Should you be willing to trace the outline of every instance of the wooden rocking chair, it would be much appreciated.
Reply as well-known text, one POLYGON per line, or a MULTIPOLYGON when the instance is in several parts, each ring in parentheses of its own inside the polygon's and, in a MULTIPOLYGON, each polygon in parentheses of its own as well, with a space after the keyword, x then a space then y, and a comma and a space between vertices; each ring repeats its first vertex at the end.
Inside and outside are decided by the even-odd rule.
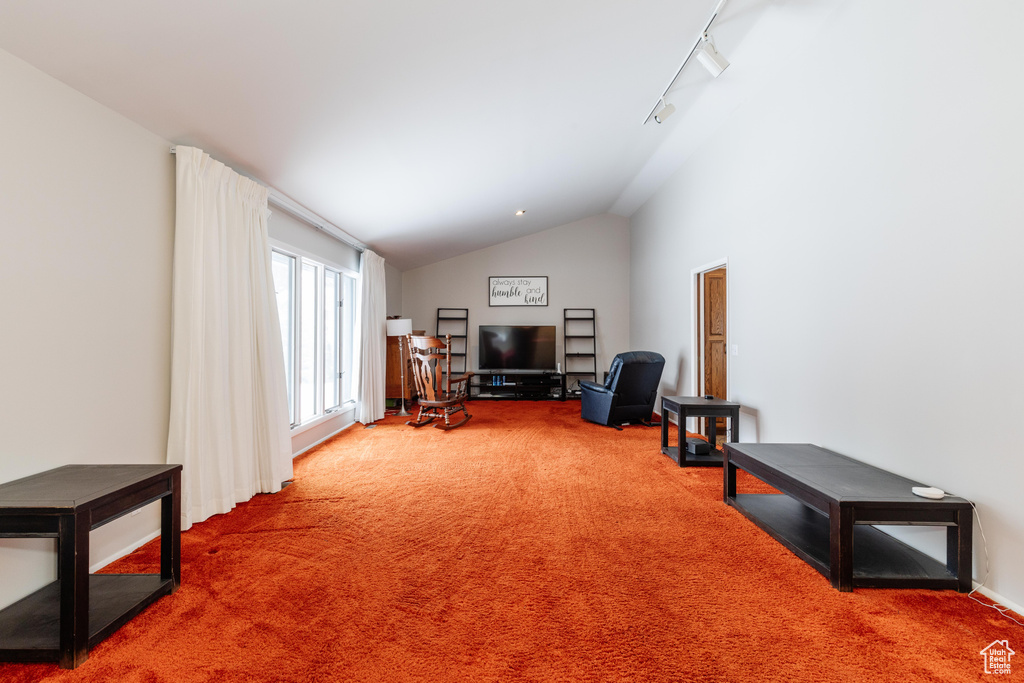
POLYGON ((419 397, 419 412, 417 418, 406 423, 415 427, 421 427, 440 417, 444 417, 444 424, 434 424, 436 428, 447 430, 456 428, 466 423, 471 417, 466 410, 465 403, 468 396, 469 380, 474 373, 468 372, 458 377, 451 377, 451 335, 446 335, 444 342, 434 337, 407 335, 411 371, 419 397), (464 418, 453 424, 450 416, 461 410, 464 418))

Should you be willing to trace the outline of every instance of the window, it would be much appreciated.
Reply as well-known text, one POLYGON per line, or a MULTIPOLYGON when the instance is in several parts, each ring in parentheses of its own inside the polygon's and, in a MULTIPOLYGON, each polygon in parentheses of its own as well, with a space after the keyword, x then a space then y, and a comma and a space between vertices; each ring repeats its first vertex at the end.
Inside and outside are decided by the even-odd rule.
POLYGON ((291 423, 294 427, 336 410, 355 399, 352 393, 353 346, 355 330, 355 279, 349 274, 320 262, 275 248, 272 255, 272 268, 280 322, 288 388, 288 399, 291 423))
POLYGON ((341 378, 341 401, 346 402, 354 402, 356 397, 354 393, 353 384, 355 361, 354 350, 355 332, 357 324, 356 313, 356 281, 354 277, 344 276, 341 282, 342 300, 350 303, 341 308, 341 326, 344 342, 341 346, 341 361, 342 365, 341 378))
POLYGON ((340 364, 340 308, 337 302, 343 302, 339 284, 341 277, 340 273, 325 268, 323 282, 323 350, 323 397, 325 410, 335 408, 340 404, 341 369, 340 364))
POLYGON ((317 390, 317 369, 321 350, 318 308, 317 283, 319 279, 320 269, 316 264, 303 260, 301 267, 300 293, 299 338, 300 353, 299 364, 300 371, 299 386, 299 422, 305 422, 322 412, 317 390))

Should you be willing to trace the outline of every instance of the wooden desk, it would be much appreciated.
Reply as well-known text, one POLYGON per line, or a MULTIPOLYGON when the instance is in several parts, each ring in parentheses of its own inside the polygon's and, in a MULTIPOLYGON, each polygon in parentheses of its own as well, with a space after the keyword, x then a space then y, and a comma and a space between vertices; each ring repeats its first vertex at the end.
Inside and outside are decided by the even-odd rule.
POLYGON ((971 589, 973 512, 970 502, 952 495, 936 501, 913 495, 911 487, 925 485, 819 447, 806 444, 729 444, 725 445, 724 500, 829 579, 833 587, 841 591, 852 591, 853 587, 953 589, 966 593, 971 589), (870 525, 926 525, 946 527, 947 546, 945 565, 870 525), (742 469, 786 494, 737 494, 736 482, 737 470, 742 469))
POLYGON ((685 448, 686 432, 685 425, 687 417, 729 417, 729 441, 734 442, 738 440, 738 431, 740 404, 734 403, 719 399, 706 399, 702 397, 674 396, 670 397, 663 396, 661 400, 661 452, 676 461, 680 467, 691 466, 720 466, 722 462, 722 454, 714 448, 716 441, 716 420, 708 420, 708 439, 712 446, 712 453, 705 455, 696 455, 688 454, 685 448), (669 429, 668 413, 677 414, 677 446, 668 446, 669 429))
POLYGON ((0 660, 23 662, 58 662, 62 668, 74 668, 88 659, 88 650, 117 630, 158 598, 176 591, 180 583, 180 487, 181 465, 70 465, 0 485, 0 538, 54 538, 58 540, 58 580, 0 611, 0 660), (161 565, 159 574, 89 574, 89 531, 155 501, 161 501, 161 565))

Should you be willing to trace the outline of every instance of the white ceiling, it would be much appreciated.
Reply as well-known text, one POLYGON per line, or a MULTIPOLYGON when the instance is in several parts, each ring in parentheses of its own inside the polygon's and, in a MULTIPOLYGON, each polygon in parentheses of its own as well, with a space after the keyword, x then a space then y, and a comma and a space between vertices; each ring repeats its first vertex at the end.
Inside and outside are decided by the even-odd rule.
POLYGON ((715 25, 716 45, 735 64, 715 82, 695 62, 686 68, 675 100, 681 111, 664 123, 641 125, 718 3, 714 0, 433 0, 429 2, 369 0, 185 0, 141 2, 137 0, 4 0, 0 7, 0 47, 172 142, 193 145, 282 192, 375 249, 401 271, 608 211, 628 216, 679 166, 681 149, 690 149, 750 90, 753 70, 737 68, 736 54, 765 10, 757 0, 737 0, 726 6, 715 25))

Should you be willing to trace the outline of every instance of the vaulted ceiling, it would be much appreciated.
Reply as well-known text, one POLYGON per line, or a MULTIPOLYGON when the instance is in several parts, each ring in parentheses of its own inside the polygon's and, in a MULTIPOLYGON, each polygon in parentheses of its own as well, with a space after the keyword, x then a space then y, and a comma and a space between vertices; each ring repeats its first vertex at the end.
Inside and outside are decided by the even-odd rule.
MULTIPOLYGON (((661 125, 644 121, 718 3, 714 0, 433 0, 429 2, 370 0, 185 0, 141 2, 137 0, 5 0, 0 7, 0 47, 175 144, 192 144, 285 194, 372 247, 402 271, 607 211, 629 216, 675 169, 683 157, 753 86, 758 70, 736 65, 715 81, 695 63, 688 65, 672 97, 681 111, 661 125)), ((715 24, 716 45, 734 62, 766 11, 755 0, 735 0, 724 8, 715 24)), ((781 2, 789 11, 807 3, 781 2)))

